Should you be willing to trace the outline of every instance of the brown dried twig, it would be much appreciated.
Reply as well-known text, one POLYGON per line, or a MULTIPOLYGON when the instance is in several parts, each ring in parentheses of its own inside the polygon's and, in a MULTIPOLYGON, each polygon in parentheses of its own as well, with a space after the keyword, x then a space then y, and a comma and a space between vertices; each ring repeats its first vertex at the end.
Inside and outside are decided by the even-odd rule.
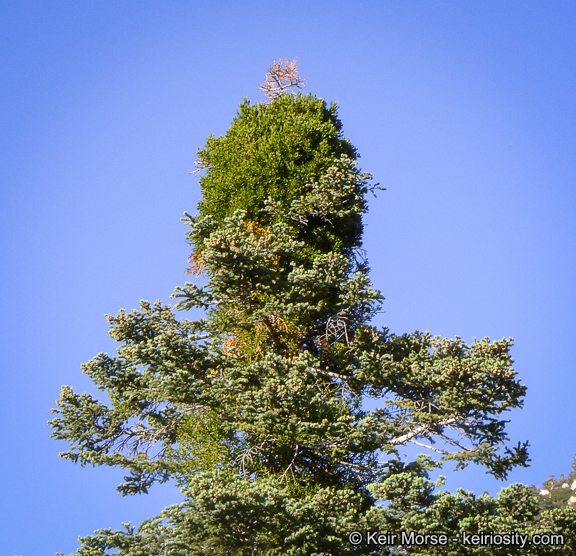
POLYGON ((272 101, 293 87, 300 89, 307 83, 302 77, 298 76, 297 62, 297 58, 291 61, 280 59, 279 62, 272 61, 272 65, 268 69, 265 83, 259 86, 259 90, 264 93, 268 100, 272 101))

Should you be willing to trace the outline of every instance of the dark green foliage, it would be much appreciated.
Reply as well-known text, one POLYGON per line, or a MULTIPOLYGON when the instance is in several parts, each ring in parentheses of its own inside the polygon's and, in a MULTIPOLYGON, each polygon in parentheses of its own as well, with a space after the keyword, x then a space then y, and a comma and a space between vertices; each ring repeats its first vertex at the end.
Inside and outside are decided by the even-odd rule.
POLYGON ((354 547, 347 542, 347 534, 364 521, 360 497, 351 490, 320 489, 308 496, 294 498, 281 483, 268 479, 252 482, 219 474, 208 474, 194 481, 187 492, 187 500, 184 504, 167 508, 160 517, 144 523, 136 530, 127 526, 125 531, 104 530, 84 539, 84 546, 76 554, 84 556, 99 556, 111 553, 106 550, 117 549, 126 556, 157 554, 169 556, 202 556, 212 554, 223 555, 227 554, 242 555, 265 554, 281 556, 322 556, 328 554, 371 554, 365 547, 354 547))
MULTIPOLYGON (((397 546, 393 554, 421 554, 429 556, 455 556, 476 555, 480 556, 573 555, 576 549, 576 511, 571 509, 540 512, 538 497, 531 488, 520 484, 515 484, 503 489, 495 499, 486 494, 477 496, 470 492, 459 489, 456 493, 434 492, 441 480, 434 483, 429 479, 428 471, 437 465, 427 458, 421 456, 413 464, 394 464, 385 480, 370 487, 376 498, 387 501, 389 506, 379 512, 374 509, 371 517, 380 521, 378 529, 397 534, 400 540, 402 532, 414 531, 421 534, 446 535, 448 539, 459 539, 444 546, 425 545, 397 546), (488 542, 479 546, 464 545, 464 534, 469 536, 474 534, 515 535, 507 540, 519 540, 518 544, 488 542), (534 534, 543 535, 562 535, 560 544, 541 544, 531 543, 534 534)), ((373 554, 388 554, 384 550, 380 553, 374 550, 373 554)))

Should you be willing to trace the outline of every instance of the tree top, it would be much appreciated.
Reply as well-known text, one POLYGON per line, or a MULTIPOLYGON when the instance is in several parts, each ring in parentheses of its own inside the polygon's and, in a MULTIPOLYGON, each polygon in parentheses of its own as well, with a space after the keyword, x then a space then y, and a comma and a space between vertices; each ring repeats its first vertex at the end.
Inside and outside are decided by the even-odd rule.
POLYGON ((266 98, 271 102, 294 87, 300 89, 306 85, 306 80, 298 75, 297 58, 291 61, 281 59, 277 62, 273 60, 266 74, 265 83, 259 86, 259 90, 265 94, 266 98))

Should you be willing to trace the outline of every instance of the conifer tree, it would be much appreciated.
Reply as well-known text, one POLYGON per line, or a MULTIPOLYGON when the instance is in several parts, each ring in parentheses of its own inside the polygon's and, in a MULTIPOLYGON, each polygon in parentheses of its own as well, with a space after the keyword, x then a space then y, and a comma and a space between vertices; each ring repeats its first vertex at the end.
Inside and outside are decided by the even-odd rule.
MULTIPOLYGON (((154 482, 175 481, 186 495, 185 503, 167 508, 160 516, 122 531, 101 530, 83 539, 77 555, 149 555, 260 554, 299 555, 449 553, 430 546, 352 544, 349 535, 354 531, 428 531, 454 534, 488 525, 497 531, 527 523, 543 523, 527 492, 516 486, 498 498, 437 494, 428 472, 445 462, 454 460, 460 468, 474 462, 502 480, 513 467, 528 463, 526 443, 509 448, 503 412, 521 406, 525 390, 512 367, 511 340, 466 342, 419 332, 397 335, 370 325, 384 298, 370 285, 368 265, 362 251, 362 216, 367 210, 366 194, 376 190, 372 177, 356 168, 357 151, 344 137, 336 106, 311 95, 293 94, 285 84, 298 84, 295 67, 281 61, 272 68, 266 83, 279 84, 265 103, 243 102, 226 136, 208 139, 199 156, 203 197, 195 216, 185 215, 192 252, 189 273, 204 279, 175 289, 178 314, 169 305, 141 302, 140 309, 109 316, 110 334, 120 345, 115 356, 100 353, 82 368, 107 396, 107 403, 64 386, 51 424, 54 437, 70 444, 62 457, 83 464, 119 466, 128 472, 119 489, 122 494, 146 493, 154 482), (397 450, 411 442, 437 457, 421 456, 411 463, 401 463, 397 450), (380 409, 364 410, 365 396, 380 400, 380 409), (203 308, 205 318, 189 320, 184 311, 203 308)), ((546 522, 550 532, 571 521, 564 513, 546 522)))

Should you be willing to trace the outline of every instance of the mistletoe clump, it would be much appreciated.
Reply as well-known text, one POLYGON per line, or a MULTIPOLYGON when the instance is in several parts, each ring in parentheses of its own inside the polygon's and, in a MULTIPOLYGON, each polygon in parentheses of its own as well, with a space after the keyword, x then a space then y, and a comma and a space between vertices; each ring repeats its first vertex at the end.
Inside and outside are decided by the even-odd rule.
MULTIPOLYGON (((267 224, 271 223, 272 213, 266 211, 267 203, 272 203, 281 211, 287 211, 294 200, 306 198, 314 185, 327 176, 328 171, 336 161, 346 157, 353 161, 357 158, 356 150, 342 135, 342 124, 338 118, 336 104, 328 106, 324 100, 310 96, 283 94, 269 104, 244 102, 226 134, 217 138, 210 136, 204 148, 198 152, 198 166, 206 172, 200 179, 202 198, 199 208, 200 215, 210 217, 220 224, 238 210, 245 211, 248 219, 267 224)), ((306 243, 325 252, 357 246, 360 242, 361 222, 353 219, 343 222, 323 219, 310 212, 306 227, 300 231, 309 237, 306 243)), ((349 171, 356 172, 350 166, 349 171)))

